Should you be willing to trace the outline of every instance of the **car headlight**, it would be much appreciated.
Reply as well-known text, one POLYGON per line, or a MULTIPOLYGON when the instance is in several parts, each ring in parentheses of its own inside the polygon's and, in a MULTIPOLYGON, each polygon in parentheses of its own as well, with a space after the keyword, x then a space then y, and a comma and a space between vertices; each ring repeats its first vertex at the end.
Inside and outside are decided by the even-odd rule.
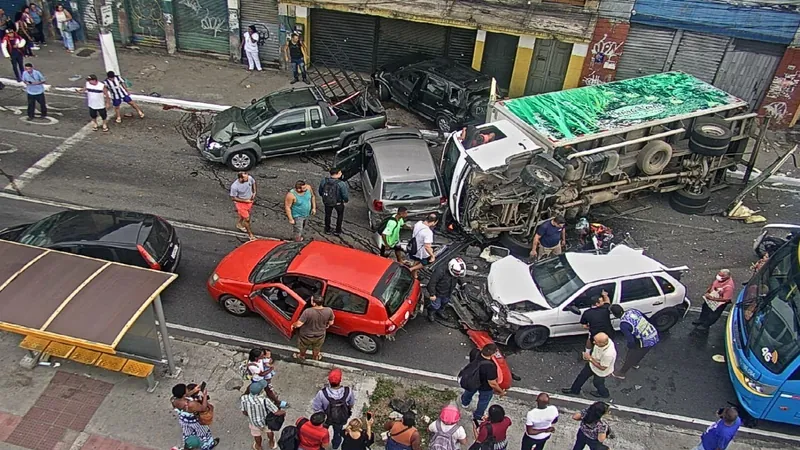
POLYGON ((213 150, 222 149, 223 147, 223 145, 219 143, 212 140, 209 140, 207 144, 207 149, 209 150, 213 150))
POLYGON ((777 386, 768 385, 757 381, 753 380, 746 376, 743 377, 748 387, 754 391, 764 395, 770 395, 774 394, 777 389, 777 386))
POLYGON ((209 285, 213 287, 219 279, 219 277, 216 273, 212 273, 210 277, 209 278, 209 285))

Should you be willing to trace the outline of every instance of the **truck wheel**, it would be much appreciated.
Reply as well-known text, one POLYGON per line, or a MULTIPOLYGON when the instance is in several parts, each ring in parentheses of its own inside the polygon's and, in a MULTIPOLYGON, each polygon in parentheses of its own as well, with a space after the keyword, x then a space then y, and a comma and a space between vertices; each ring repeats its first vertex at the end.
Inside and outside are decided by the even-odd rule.
POLYGON ((372 335, 361 333, 354 333, 348 336, 351 345, 358 350, 364 353, 371 354, 376 354, 380 349, 380 342, 378 338, 372 335))
POLYGON ((230 154, 227 160, 227 164, 229 168, 235 171, 250 171, 256 164, 257 160, 255 154, 250 150, 239 150, 230 154))
POLYGON ((547 328, 540 326, 533 326, 520 329, 514 335, 515 344, 521 349, 526 350, 531 350, 544 344, 549 336, 549 331, 547 328))
POLYGON ((343 140, 343 143, 341 148, 345 148, 354 144, 357 142, 360 136, 359 134, 355 134, 347 137, 343 140))
POLYGON ((658 332, 665 332, 674 326, 680 319, 681 315, 676 311, 671 309, 654 314, 651 320, 658 332))
POLYGON ((704 145, 695 141, 694 135, 689 141, 689 148, 692 153, 703 156, 708 156, 712 157, 724 155, 728 149, 727 145, 723 146, 715 147, 704 145))
POLYGON ((776 237, 770 236, 765 236, 758 245, 755 250, 759 258, 763 258, 764 255, 768 253, 771 255, 786 242, 784 239, 776 237))
POLYGON ((645 175, 655 175, 660 173, 664 170, 671 160, 673 152, 672 146, 665 142, 656 140, 649 143, 641 149, 637 157, 637 166, 645 175))
POLYGON ((508 232, 504 232, 500 234, 498 241, 500 245, 508 249, 513 256, 520 258, 527 258, 530 254, 532 243, 525 240, 524 236, 512 234, 508 232))
POLYGON ((696 193, 686 188, 673 192, 671 195, 680 203, 687 206, 704 206, 709 203, 711 194, 709 189, 705 186, 701 186, 698 193, 696 193))
POLYGON ((454 125, 450 119, 444 114, 437 115, 435 120, 437 128, 440 131, 447 134, 453 131, 454 125))
POLYGON ((546 195, 553 194, 559 190, 563 184, 561 179, 556 176, 553 172, 543 167, 532 164, 524 167, 519 175, 524 184, 546 195))
POLYGON ((671 207, 676 211, 685 214, 691 215, 698 214, 702 214, 707 209, 707 204, 701 205, 687 205, 683 203, 674 196, 670 196, 669 202, 671 207))
POLYGON ((378 96, 381 101, 387 101, 391 98, 389 90, 384 83, 377 81, 378 96))
POLYGON ((727 147, 731 140, 733 134, 728 124, 724 121, 720 119, 715 119, 709 118, 695 122, 692 128, 691 137, 694 142, 703 146, 714 148, 727 147))

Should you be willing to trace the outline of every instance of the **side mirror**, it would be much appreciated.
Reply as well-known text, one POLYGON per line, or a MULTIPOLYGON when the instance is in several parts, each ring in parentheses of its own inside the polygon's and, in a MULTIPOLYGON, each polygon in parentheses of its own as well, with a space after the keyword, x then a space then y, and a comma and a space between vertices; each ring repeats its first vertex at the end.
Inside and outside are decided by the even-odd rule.
POLYGON ((272 128, 268 128, 264 129, 264 134, 272 134, 273 132, 272 128))
POLYGON ((565 311, 568 311, 572 313, 577 315, 581 315, 581 311, 574 305, 567 305, 569 306, 565 307, 565 311))

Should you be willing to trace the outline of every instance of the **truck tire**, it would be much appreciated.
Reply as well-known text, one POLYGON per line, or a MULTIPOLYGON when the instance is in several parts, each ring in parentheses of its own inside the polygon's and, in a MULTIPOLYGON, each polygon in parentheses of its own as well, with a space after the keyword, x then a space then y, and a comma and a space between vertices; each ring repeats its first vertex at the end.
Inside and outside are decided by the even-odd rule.
POLYGON ((538 165, 531 164, 524 167, 519 175, 524 184, 546 195, 553 194, 559 190, 563 185, 562 180, 551 171, 538 165))
POLYGON ((784 239, 772 236, 765 236, 756 248, 755 251, 758 257, 762 258, 768 253, 771 255, 787 241, 784 239))
POLYGON ((697 120, 692 127, 691 138, 695 143, 705 147, 714 148, 727 147, 731 140, 733 134, 729 126, 724 120, 713 118, 705 118, 707 119, 697 120))
POLYGON ((703 156, 707 156, 711 157, 720 156, 724 155, 728 149, 728 145, 716 147, 709 146, 699 143, 695 141, 694 136, 689 139, 689 148, 692 153, 703 156))
POLYGON ((519 329, 514 335, 515 344, 522 350, 530 350, 539 347, 545 343, 549 336, 549 330, 542 326, 533 326, 519 329))
POLYGON ((684 214, 690 215, 701 214, 706 210, 708 204, 700 205, 687 205, 679 201, 675 196, 670 196, 669 202, 671 207, 677 212, 684 214))
POLYGON ((455 125, 452 121, 447 115, 443 114, 437 114, 435 121, 436 126, 438 130, 446 134, 452 132, 455 125))
POLYGON ((671 195, 680 203, 687 206, 703 206, 709 204, 711 192, 706 186, 701 186, 699 192, 695 193, 690 190, 685 188, 680 190, 674 191, 671 195))
POLYGON ((525 240, 523 236, 519 235, 515 235, 508 232, 504 232, 499 235, 498 243, 509 250, 512 255, 518 258, 528 258, 530 254, 532 243, 525 240))
POLYGON ((257 158, 255 154, 252 150, 238 150, 231 153, 228 157, 226 163, 229 168, 235 171, 249 171, 253 169, 257 162, 257 158))
POLYGON ((655 175, 660 173, 664 170, 671 160, 673 152, 672 146, 663 141, 657 140, 650 142, 641 149, 637 157, 637 166, 641 172, 647 175, 655 175))

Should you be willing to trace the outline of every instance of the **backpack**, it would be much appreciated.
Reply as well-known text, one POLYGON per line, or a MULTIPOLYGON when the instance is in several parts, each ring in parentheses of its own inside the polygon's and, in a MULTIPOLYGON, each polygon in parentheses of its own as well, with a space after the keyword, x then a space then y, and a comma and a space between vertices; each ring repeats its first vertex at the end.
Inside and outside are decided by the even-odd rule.
POLYGON ((299 445, 299 432, 301 427, 308 422, 308 419, 304 418, 295 426, 291 425, 284 428, 277 443, 279 450, 297 450, 299 445))
POLYGON ((492 423, 486 423, 487 431, 487 437, 484 441, 479 443, 477 442, 468 450, 495 450, 495 446, 497 442, 497 440, 493 433, 492 423))
POLYGON ((386 218, 375 228, 375 230, 378 234, 382 235, 388 225, 389 221, 393 221, 397 222, 397 220, 394 216, 390 216, 386 218))
POLYGON ((414 233, 408 243, 406 248, 406 252, 409 256, 414 257, 416 257, 416 255, 419 249, 418 247, 417 240, 417 235, 420 233, 414 233))
POLYGON ((484 359, 479 356, 477 360, 469 363, 458 374, 460 386, 467 391, 473 392, 478 390, 481 384, 480 375, 480 368, 487 363, 493 363, 484 359))
POLYGON ((329 425, 346 425, 351 413, 351 408, 347 403, 350 393, 350 387, 344 387, 344 393, 340 399, 333 399, 329 396, 327 388, 323 388, 322 391, 323 395, 328 402, 328 406, 325 411, 326 417, 326 423, 329 425))
POLYGON ((338 203, 339 191, 339 187, 337 179, 327 178, 321 189, 321 195, 324 206, 334 206, 338 203))
POLYGON ((460 426, 456 423, 451 429, 445 432, 441 428, 441 423, 438 419, 435 423, 435 431, 429 442, 429 450, 458 450, 460 447, 453 438, 453 436, 460 426))

